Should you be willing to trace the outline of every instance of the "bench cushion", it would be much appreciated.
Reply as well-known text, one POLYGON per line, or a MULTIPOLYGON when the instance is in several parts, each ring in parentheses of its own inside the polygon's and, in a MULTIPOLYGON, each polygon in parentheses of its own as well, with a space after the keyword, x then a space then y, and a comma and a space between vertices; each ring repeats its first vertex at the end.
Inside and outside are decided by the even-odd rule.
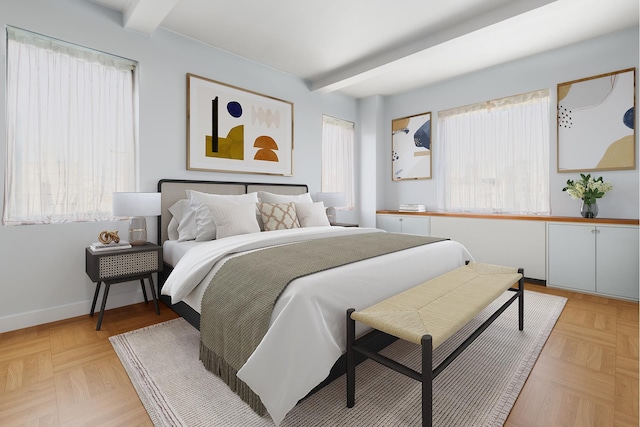
POLYGON ((417 344, 421 343, 422 335, 431 334, 434 349, 460 329, 499 296, 522 278, 515 268, 479 263, 470 263, 446 273, 360 311, 352 312, 352 319, 397 337, 417 344))

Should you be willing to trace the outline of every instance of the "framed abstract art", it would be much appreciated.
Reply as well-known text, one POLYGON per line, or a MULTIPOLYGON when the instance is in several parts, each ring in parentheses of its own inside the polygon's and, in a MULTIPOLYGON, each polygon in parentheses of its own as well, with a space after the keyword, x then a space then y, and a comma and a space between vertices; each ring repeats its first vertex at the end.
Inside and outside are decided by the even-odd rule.
POLYGON ((431 113, 427 112, 412 116, 392 120, 392 181, 426 179, 431 179, 432 173, 431 113))
POLYGON ((293 172, 293 103, 219 82, 192 74, 187 74, 187 170, 217 171, 292 176, 293 172))
POLYGON ((598 171, 630 169, 635 169, 635 68, 632 68, 563 83, 557 85, 557 136, 558 172, 598 171))

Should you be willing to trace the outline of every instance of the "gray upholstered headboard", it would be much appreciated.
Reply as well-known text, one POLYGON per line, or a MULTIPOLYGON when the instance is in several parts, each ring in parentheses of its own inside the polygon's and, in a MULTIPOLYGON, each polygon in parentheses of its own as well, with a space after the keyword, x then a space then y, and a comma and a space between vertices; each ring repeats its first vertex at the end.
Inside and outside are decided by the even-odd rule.
POLYGON ((161 194, 161 215, 158 221, 158 244, 162 245, 167 238, 167 230, 171 217, 168 209, 178 200, 187 198, 186 189, 215 194, 236 195, 249 193, 259 191, 265 191, 277 194, 297 195, 308 192, 308 186, 303 184, 279 184, 257 183, 229 182, 207 181, 183 180, 162 179, 158 183, 158 190, 161 194))

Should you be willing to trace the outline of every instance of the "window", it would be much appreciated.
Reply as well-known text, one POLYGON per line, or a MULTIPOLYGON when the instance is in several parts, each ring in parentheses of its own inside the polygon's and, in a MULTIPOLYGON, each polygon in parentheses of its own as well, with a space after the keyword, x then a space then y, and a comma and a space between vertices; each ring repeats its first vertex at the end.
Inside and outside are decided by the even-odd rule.
POLYGON ((134 87, 136 62, 88 49, 8 26, 7 31, 7 96, 6 100, 7 144, 3 221, 6 225, 101 220, 111 219, 111 194, 117 191, 135 191, 137 169, 135 155, 136 142, 135 105, 134 87))
POLYGON ((340 192, 345 193, 345 205, 342 209, 353 209, 354 205, 354 123, 328 116, 323 115, 322 163, 322 192, 340 192))
POLYGON ((438 177, 438 207, 444 210, 494 213, 545 214, 550 213, 549 196, 549 99, 548 89, 488 102, 439 112, 438 135, 436 173, 438 177))

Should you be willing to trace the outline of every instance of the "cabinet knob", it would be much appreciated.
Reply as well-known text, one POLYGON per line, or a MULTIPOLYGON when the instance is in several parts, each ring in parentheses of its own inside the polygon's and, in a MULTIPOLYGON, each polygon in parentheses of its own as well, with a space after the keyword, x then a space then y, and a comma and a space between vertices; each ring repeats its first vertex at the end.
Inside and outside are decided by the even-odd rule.
POLYGON ((600 230, 596 229, 592 229, 591 232, 593 234, 599 234, 600 232, 600 230))

